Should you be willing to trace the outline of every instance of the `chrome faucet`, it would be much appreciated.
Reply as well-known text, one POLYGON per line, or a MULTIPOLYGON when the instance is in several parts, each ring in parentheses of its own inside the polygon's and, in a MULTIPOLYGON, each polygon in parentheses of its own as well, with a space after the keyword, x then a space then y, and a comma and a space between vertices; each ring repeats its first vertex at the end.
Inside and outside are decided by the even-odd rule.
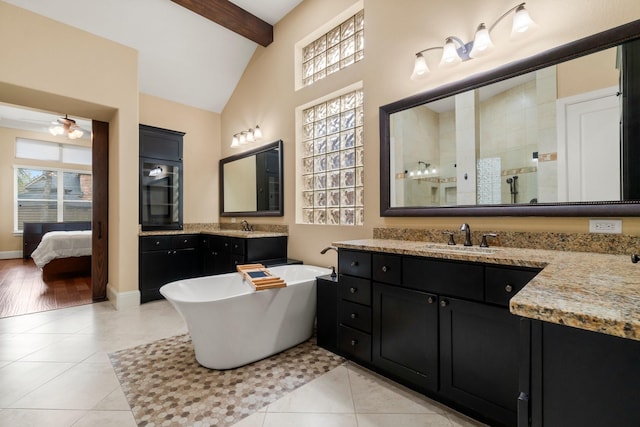
POLYGON ((465 239, 464 246, 473 246, 472 242, 471 241, 471 231, 469 226, 467 223, 463 223, 460 228, 460 231, 464 231, 465 233, 465 239))
MULTIPOLYGON (((327 253, 330 250, 334 250, 337 254, 338 252, 338 248, 334 246, 329 246, 325 248, 319 253, 323 254, 327 253)), ((332 270, 330 277, 334 280, 337 276, 335 266, 330 266, 330 267, 332 270)))
POLYGON ((245 220, 243 220, 241 221, 242 231, 250 232, 254 231, 252 226, 245 220))

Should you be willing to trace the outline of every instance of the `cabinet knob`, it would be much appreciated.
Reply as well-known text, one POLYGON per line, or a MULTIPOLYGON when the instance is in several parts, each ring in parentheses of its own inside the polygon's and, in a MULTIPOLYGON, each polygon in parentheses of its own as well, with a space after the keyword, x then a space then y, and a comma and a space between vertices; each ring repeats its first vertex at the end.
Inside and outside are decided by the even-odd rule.
POLYGON ((352 339, 350 343, 351 345, 352 346, 356 346, 358 342, 358 340, 357 339, 353 339, 353 341, 352 339))
POLYGON ((429 304, 433 304, 435 302, 435 298, 431 296, 430 295, 427 299, 427 301, 429 304))
POLYGON ((188 241, 187 239, 183 239, 185 240, 182 242, 186 244, 188 241))
POLYGON ((166 253, 169 255, 171 255, 172 251, 170 250, 166 253))
POLYGON ((387 271, 388 273, 389 268, 386 266, 382 266, 382 272, 386 273, 387 271))
POLYGON ((351 294, 355 294, 357 292, 357 288, 353 287, 352 287, 349 289, 351 294))
POLYGON ((155 241, 155 245, 159 245, 160 243, 160 241, 155 241))
POLYGON ((440 302, 440 306, 444 308, 445 307, 447 307, 449 303, 448 302, 447 300, 441 300, 440 302))
POLYGON ((351 316, 350 314, 351 319, 355 319, 359 316, 358 315, 357 313, 351 313, 351 316))
POLYGON ((513 290, 513 286, 511 284, 507 284, 505 287, 505 291, 508 293, 511 293, 513 290))
POLYGON ((356 261, 352 261, 350 265, 352 266, 350 267, 354 267, 358 266, 358 262, 356 261))

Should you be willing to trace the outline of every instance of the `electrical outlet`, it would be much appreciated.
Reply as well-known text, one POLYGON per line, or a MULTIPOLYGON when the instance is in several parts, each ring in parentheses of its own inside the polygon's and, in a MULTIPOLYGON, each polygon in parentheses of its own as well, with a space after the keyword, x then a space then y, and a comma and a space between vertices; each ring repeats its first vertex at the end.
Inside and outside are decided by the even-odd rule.
POLYGON ((589 219, 589 231, 592 233, 601 233, 620 234, 622 231, 622 221, 615 219, 589 219))
POLYGON ((234 217, 231 218, 231 223, 236 223, 236 218, 234 217))

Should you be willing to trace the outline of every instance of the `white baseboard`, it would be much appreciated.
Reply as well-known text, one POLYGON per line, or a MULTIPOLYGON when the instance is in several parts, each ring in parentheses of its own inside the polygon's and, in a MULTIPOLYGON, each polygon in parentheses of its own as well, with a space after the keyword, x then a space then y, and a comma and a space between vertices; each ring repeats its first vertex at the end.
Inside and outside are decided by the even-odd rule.
POLYGON ((14 259, 23 258, 23 251, 19 250, 20 251, 0 251, 0 259, 14 259))
POLYGON ((131 308, 140 306, 140 294, 139 290, 124 292, 116 292, 109 284, 107 287, 107 298, 116 309, 117 310, 125 310, 131 308))

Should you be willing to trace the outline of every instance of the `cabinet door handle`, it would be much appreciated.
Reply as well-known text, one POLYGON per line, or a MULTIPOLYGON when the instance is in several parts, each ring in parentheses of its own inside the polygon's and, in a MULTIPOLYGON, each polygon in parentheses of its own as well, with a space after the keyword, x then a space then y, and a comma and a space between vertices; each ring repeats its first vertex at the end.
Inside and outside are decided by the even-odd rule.
POLYGON ((357 292, 357 288, 352 287, 349 289, 351 294, 355 294, 357 292))
POLYGON ((435 302, 435 298, 431 296, 430 295, 427 299, 427 301, 429 304, 433 304, 435 302))
POLYGON ((389 268, 386 266, 382 266, 382 272, 386 273, 387 271, 388 273, 389 268))
POLYGON ((350 265, 352 266, 350 267, 354 267, 358 266, 358 262, 356 261, 352 261, 350 265))
POLYGON ((351 345, 352 346, 356 346, 358 344, 358 340, 357 339, 353 339, 353 341, 352 339, 350 343, 351 345))
POLYGON ((449 302, 446 300, 441 300, 440 302, 440 306, 443 307, 443 308, 448 306, 449 302))
POLYGON ((359 317, 358 316, 357 313, 351 313, 351 316, 350 314, 351 319, 355 319, 359 317))
POLYGON ((505 291, 508 293, 511 293, 513 290, 513 286, 511 284, 507 284, 505 287, 505 291))

